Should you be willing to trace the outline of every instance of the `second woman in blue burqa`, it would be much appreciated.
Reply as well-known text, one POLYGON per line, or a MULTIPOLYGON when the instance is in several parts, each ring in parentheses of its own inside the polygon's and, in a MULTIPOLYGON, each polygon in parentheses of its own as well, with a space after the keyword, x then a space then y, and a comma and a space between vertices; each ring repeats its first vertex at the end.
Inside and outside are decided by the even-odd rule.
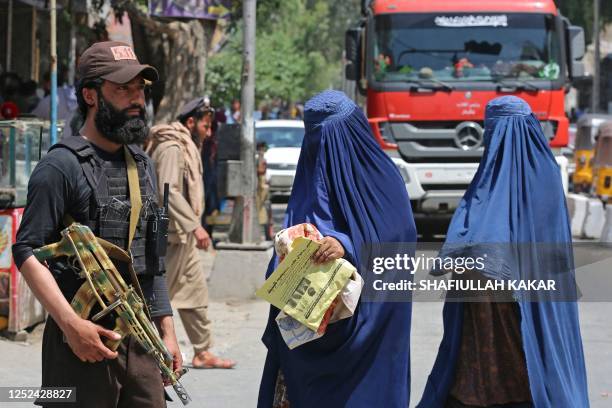
POLYGON ((475 272, 480 279, 509 282, 554 280, 556 290, 550 293, 513 290, 500 302, 493 293, 486 293, 471 303, 448 298, 443 311, 444 334, 434 366, 428 379, 422 399, 418 406, 424 408, 454 408, 487 407, 584 408, 589 406, 584 358, 578 316, 571 235, 560 171, 539 123, 526 101, 514 96, 503 96, 488 102, 485 116, 484 153, 477 172, 452 219, 441 256, 462 257, 485 257, 484 268, 475 272))

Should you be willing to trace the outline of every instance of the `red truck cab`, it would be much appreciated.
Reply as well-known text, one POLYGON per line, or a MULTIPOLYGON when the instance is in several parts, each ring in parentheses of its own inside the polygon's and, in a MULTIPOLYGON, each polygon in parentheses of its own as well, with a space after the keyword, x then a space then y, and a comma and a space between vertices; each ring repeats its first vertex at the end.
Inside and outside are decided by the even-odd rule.
POLYGON ((560 15, 552 0, 427 0, 364 0, 362 8, 363 17, 358 26, 347 31, 347 55, 346 79, 353 80, 366 97, 368 117, 377 141, 394 159, 405 179, 416 214, 452 213, 475 171, 483 151, 484 110, 488 101, 498 96, 513 94, 525 99, 541 122, 543 129, 553 148, 566 146, 568 141, 568 122, 564 104, 565 94, 572 77, 583 75, 584 34, 580 27, 571 26, 568 20, 560 15))

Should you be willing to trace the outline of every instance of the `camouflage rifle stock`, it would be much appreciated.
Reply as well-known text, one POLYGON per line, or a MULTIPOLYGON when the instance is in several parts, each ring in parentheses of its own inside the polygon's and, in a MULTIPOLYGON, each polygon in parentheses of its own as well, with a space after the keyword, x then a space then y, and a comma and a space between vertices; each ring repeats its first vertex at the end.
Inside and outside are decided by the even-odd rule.
POLYGON ((156 361, 164 378, 170 382, 184 405, 188 404, 191 399, 179 381, 179 376, 173 370, 173 357, 164 344, 155 326, 146 315, 143 301, 132 286, 128 286, 109 257, 130 263, 131 259, 127 252, 111 243, 96 237, 88 227, 77 223, 74 223, 61 232, 63 238, 58 242, 34 250, 34 254, 38 260, 42 262, 48 259, 63 256, 74 257, 78 262, 81 269, 80 276, 86 279, 72 300, 71 305, 77 314, 84 319, 89 319, 91 311, 97 302, 102 310, 90 319, 95 322, 114 311, 117 315, 114 331, 122 335, 120 340, 105 339, 104 343, 112 350, 116 350, 126 336, 132 335, 156 361))

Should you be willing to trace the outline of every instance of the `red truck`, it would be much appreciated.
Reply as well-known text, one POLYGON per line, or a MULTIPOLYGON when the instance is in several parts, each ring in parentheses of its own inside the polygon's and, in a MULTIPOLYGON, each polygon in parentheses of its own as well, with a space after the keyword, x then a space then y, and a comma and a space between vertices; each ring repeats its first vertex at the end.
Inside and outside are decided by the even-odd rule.
POLYGON ((361 22, 346 32, 346 79, 353 80, 367 101, 367 114, 375 136, 380 144, 396 162, 405 179, 416 215, 451 214, 472 178, 483 151, 483 123, 485 107, 488 101, 498 96, 512 94, 525 99, 540 120, 552 148, 566 147, 568 140, 568 126, 564 98, 572 78, 585 75, 581 60, 585 51, 583 28, 573 26, 559 13, 552 0, 363 0, 361 22))

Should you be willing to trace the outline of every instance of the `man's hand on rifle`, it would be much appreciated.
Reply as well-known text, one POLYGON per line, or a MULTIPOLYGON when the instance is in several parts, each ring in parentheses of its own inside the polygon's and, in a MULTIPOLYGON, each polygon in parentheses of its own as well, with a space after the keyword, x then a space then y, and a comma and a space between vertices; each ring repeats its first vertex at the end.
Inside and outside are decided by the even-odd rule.
POLYGON ((113 340, 118 340, 121 336, 115 332, 104 328, 80 317, 76 317, 73 321, 68 324, 64 333, 68 344, 77 357, 82 361, 92 363, 101 361, 105 359, 115 359, 119 354, 111 350, 105 346, 102 340, 103 337, 113 340))
MULTIPOLYGON (((172 368, 175 373, 182 373, 183 367, 183 361, 176 336, 173 323, 172 316, 163 316, 155 319, 155 322, 160 332, 162 339, 168 350, 173 355, 173 366, 172 368)), ((164 380, 164 386, 172 385, 167 380, 164 380)))
POLYGON ((210 245, 211 242, 210 237, 206 230, 201 226, 198 226, 193 232, 194 236, 195 234, 196 241, 196 245, 198 249, 202 249, 207 250, 210 245))
POLYGON ((101 336, 115 340, 120 338, 120 335, 79 317, 74 311, 62 293, 50 271, 33 256, 30 256, 22 265, 20 270, 33 292, 62 330, 70 347, 77 357, 84 362, 92 362, 101 361, 106 358, 113 359, 117 357, 117 353, 110 350, 103 344, 101 336))

